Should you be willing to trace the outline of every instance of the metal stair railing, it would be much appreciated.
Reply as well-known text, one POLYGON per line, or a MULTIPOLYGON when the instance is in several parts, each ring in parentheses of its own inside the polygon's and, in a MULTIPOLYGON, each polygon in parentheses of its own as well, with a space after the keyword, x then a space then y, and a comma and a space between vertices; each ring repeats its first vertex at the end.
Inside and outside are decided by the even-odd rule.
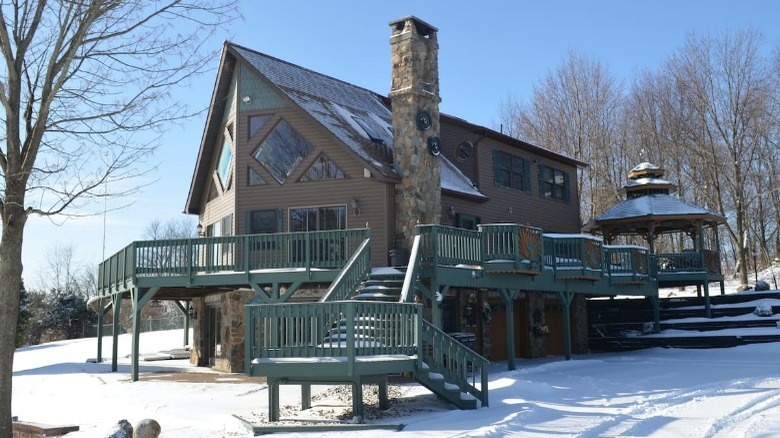
POLYGON ((421 331, 421 343, 419 355, 419 360, 427 365, 430 371, 442 374, 445 380, 458 386, 462 392, 468 393, 480 401, 483 407, 488 407, 488 360, 478 354, 427 321, 422 320, 421 331), (477 376, 479 376, 479 387, 477 387, 477 376))

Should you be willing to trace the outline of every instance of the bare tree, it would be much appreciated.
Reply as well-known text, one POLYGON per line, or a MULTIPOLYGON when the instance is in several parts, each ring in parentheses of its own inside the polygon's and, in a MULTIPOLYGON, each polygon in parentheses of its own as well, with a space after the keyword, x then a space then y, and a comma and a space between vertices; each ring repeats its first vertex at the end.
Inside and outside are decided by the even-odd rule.
POLYGON ((729 217, 726 228, 735 251, 738 279, 744 284, 748 283, 748 255, 751 251, 747 241, 750 203, 755 192, 755 175, 764 141, 772 127, 769 117, 774 90, 768 74, 766 59, 758 55, 764 38, 758 32, 749 29, 733 33, 727 32, 719 37, 701 37, 691 36, 679 54, 672 57, 669 63, 674 79, 680 86, 689 111, 687 135, 691 156, 702 170, 705 184, 711 187, 709 203, 722 215, 729 217))
POLYGON ((550 71, 542 82, 534 87, 531 100, 528 104, 521 103, 510 97, 501 109, 502 124, 508 134, 543 146, 588 163, 590 167, 579 173, 577 180, 582 204, 582 221, 587 220, 614 204, 617 200, 626 169, 625 165, 620 118, 622 99, 621 86, 604 65, 597 61, 570 52, 557 69, 550 71))
POLYGON ((32 214, 49 215, 75 212, 93 197, 119 195, 131 191, 136 184, 131 180, 149 167, 144 161, 156 144, 138 132, 160 130, 171 122, 190 115, 185 108, 171 100, 169 94, 173 87, 185 85, 188 78, 203 71, 215 55, 203 51, 204 41, 222 25, 237 16, 232 0, 57 0, 14 1, 0 2, 0 53, 4 62, 0 63, 0 97, 3 143, 0 147, 0 216, 2 223, 0 242, 0 353, 0 438, 11 438, 11 404, 14 339, 22 271, 22 239, 27 217, 32 214), (108 181, 115 192, 105 194, 103 188, 108 181))

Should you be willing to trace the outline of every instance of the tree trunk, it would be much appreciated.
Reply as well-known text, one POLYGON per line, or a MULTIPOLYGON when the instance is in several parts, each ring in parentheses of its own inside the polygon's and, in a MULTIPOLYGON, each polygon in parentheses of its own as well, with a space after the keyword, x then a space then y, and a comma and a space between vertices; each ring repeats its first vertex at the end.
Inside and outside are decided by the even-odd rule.
POLYGON ((15 349, 15 338, 20 296, 20 289, 22 278, 22 246, 24 226, 26 222, 26 213, 22 206, 6 203, 3 210, 2 219, 2 236, 0 240, 0 304, 0 349, 0 438, 12 438, 11 406, 13 361, 15 349))

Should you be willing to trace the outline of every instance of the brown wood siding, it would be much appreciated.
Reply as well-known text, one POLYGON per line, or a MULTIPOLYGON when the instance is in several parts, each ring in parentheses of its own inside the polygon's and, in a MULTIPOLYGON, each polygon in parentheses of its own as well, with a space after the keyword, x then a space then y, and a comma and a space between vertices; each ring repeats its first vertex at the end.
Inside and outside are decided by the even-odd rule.
POLYGON ((483 138, 480 134, 455 126, 444 124, 441 129, 442 143, 442 153, 477 185, 480 191, 490 199, 485 203, 478 203, 450 195, 442 197, 442 224, 453 224, 454 219, 449 214, 450 206, 454 206, 457 212, 474 215, 480 218, 482 223, 510 222, 542 227, 545 231, 570 233, 579 232, 579 198, 576 185, 576 167, 570 164, 559 162, 501 142, 491 138, 483 138), (492 153, 496 149, 522 157, 530 162, 530 193, 504 187, 494 185, 492 153), (570 200, 567 202, 540 197, 538 177, 538 163, 566 172, 569 176, 570 200), (455 156, 455 147, 463 140, 471 141, 474 146, 471 160, 467 162, 458 160, 455 156))
POLYGON ((388 185, 392 194, 392 185, 377 181, 375 177, 365 178, 364 173, 365 164, 327 131, 294 106, 281 110, 245 112, 240 113, 236 133, 238 152, 234 155, 237 172, 237 199, 235 211, 236 229, 240 234, 247 233, 247 212, 254 210, 282 209, 282 231, 289 231, 289 208, 345 205, 347 212, 346 222, 347 228, 365 228, 367 223, 372 235, 372 263, 376 266, 387 265, 388 230, 393 228, 387 223, 393 216, 388 210, 388 185), (291 173, 284 184, 280 184, 251 154, 282 118, 311 143, 313 148, 291 173), (298 181, 321 154, 325 153, 345 174, 347 179, 303 182, 298 181), (248 123, 249 115, 273 114, 272 118, 255 137, 248 139, 248 123), (248 186, 248 167, 254 169, 267 184, 256 186, 248 186), (350 204, 352 199, 358 200, 359 212, 355 212, 350 204))
MULTIPOLYGON (((210 158, 209 169, 209 176, 206 180, 206 187, 203 191, 201 205, 206 205, 199 217, 199 223, 202 227, 204 234, 207 227, 219 221, 227 215, 234 214, 232 234, 236 234, 235 221, 236 218, 234 212, 236 188, 236 171, 234 166, 231 177, 233 182, 229 185, 229 189, 221 193, 219 180, 216 174, 216 169, 221 151, 223 136, 220 134, 217 138, 217 145, 213 148, 213 152, 210 158), (214 199, 208 201, 209 194, 212 184, 214 184, 217 195, 214 199)), ((232 152, 235 158, 235 146, 231 146, 232 152)), ((224 125, 223 125, 220 132, 224 132, 224 125)))

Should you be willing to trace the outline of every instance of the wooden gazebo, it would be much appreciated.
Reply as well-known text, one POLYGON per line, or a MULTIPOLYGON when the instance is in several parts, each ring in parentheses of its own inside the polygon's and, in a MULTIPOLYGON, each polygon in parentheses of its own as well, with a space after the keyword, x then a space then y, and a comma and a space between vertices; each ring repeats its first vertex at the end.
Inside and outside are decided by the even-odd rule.
POLYGON ((711 317, 709 293, 709 283, 720 282, 721 294, 725 293, 720 259, 718 225, 727 221, 724 217, 701 207, 688 203, 672 195, 678 187, 663 178, 664 170, 660 167, 644 162, 628 172, 628 182, 624 187, 626 199, 598 216, 583 227, 583 231, 602 235, 606 243, 612 243, 618 236, 641 236, 647 241, 651 254, 651 267, 656 274, 659 288, 668 287, 695 285, 699 296, 704 292, 706 316, 711 317), (660 234, 678 233, 684 242, 689 239, 690 247, 683 246, 682 252, 656 252, 656 240, 660 234))

